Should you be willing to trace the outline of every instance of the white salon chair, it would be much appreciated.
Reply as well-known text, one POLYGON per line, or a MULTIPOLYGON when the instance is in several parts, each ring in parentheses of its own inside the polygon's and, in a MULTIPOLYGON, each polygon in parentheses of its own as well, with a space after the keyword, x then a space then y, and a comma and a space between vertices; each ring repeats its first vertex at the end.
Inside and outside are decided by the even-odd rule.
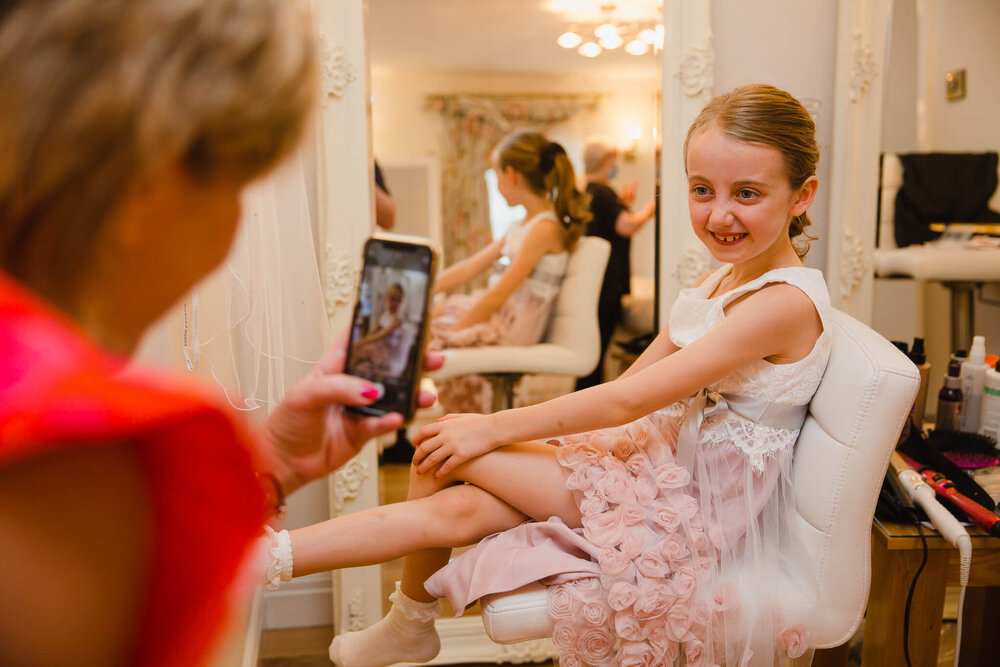
MULTIPOLYGON (((870 584, 870 534, 876 501, 890 456, 915 397, 919 381, 917 369, 902 353, 872 329, 844 313, 835 310, 833 321, 833 345, 829 365, 814 397, 796 445, 793 468, 798 512, 797 529, 816 566, 816 602, 804 609, 809 622, 812 644, 817 648, 836 648, 850 639, 864 616, 870 584)), ((509 644, 550 636, 553 625, 547 613, 547 587, 536 583, 508 593, 486 596, 481 600, 482 618, 487 633, 494 642, 509 644)), ((791 582, 779 581, 775 585, 789 587, 789 594, 795 596, 791 582)))
POLYGON ((514 386, 524 374, 552 374, 578 377, 589 374, 598 362, 600 351, 600 340, 597 316, 597 305, 604 273, 610 253, 610 244, 602 238, 586 236, 580 239, 571 253, 549 327, 542 343, 524 346, 489 346, 443 350, 446 360, 442 368, 427 375, 435 381, 471 374, 483 375, 493 387, 493 411, 499 411, 512 407, 514 386))

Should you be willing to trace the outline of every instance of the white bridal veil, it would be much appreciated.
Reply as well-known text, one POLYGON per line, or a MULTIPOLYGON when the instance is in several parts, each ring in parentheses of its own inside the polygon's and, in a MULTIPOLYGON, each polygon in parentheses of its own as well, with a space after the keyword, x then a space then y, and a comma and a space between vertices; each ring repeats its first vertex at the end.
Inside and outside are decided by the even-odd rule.
POLYGON ((233 407, 262 418, 283 396, 286 389, 302 377, 321 357, 332 339, 324 304, 314 227, 310 211, 304 156, 300 151, 268 176, 248 187, 243 193, 241 222, 229 255, 219 269, 202 281, 147 334, 137 356, 143 360, 187 368, 215 379, 233 407))

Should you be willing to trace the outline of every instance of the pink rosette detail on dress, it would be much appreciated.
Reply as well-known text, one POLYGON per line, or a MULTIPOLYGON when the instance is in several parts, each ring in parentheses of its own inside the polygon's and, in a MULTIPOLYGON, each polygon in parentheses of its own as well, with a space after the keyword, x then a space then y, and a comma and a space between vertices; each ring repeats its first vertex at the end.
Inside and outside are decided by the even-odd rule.
POLYGON ((608 592, 608 603, 611 608, 617 611, 621 611, 630 607, 634 604, 638 597, 639 591, 638 587, 632 583, 622 581, 618 581, 611 586, 608 592))
POLYGON ((651 645, 643 642, 628 641, 622 643, 618 655, 619 663, 620 667, 651 667, 662 663, 657 658, 651 645))
MULTIPOLYGON (((624 640, 629 640, 635 642, 640 642, 646 638, 646 633, 633 612, 626 610, 615 612, 614 617, 615 634, 624 640)), ((619 658, 621 657, 621 653, 619 653, 619 658)))
POLYGON ((590 542, 599 547, 610 547, 617 546, 621 541, 626 527, 622 514, 613 508, 596 515, 582 518, 584 535, 590 542))
POLYGON ((654 478, 658 487, 666 489, 679 489, 687 487, 691 481, 691 476, 688 470, 680 466, 673 463, 668 463, 657 468, 654 472, 654 478))
POLYGON ((609 657, 614 649, 615 641, 615 637, 606 629, 602 627, 593 627, 584 631, 581 638, 580 655, 586 662, 591 664, 609 657))
POLYGON ((606 500, 596 495, 586 495, 579 503, 579 508, 583 517, 592 517, 607 511, 609 506, 606 500))
POLYGON ((807 642, 805 625, 796 623, 786 625, 779 631, 778 638, 778 643, 786 652, 790 658, 794 659, 799 657, 804 654, 808 646, 807 642))
POLYGON ((547 606, 549 615, 555 619, 573 618, 576 614, 580 606, 580 602, 576 596, 565 586, 554 586, 549 588, 547 599, 547 606))
POLYGON ((610 503, 614 504, 635 503, 637 499, 631 483, 631 478, 621 464, 617 466, 611 466, 595 481, 594 485, 597 493, 610 503))

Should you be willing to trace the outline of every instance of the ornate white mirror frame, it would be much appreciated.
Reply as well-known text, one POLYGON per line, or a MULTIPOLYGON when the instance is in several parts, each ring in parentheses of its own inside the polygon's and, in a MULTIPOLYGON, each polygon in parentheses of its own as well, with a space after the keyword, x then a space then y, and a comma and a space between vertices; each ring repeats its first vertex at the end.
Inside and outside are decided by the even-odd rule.
MULTIPOLYGON (((872 305, 871 255, 873 251, 884 70, 891 0, 839 0, 838 12, 832 171, 826 275, 835 305, 864 321, 870 321, 872 305)), ((317 197, 328 312, 335 331, 348 326, 362 243, 372 229, 370 125, 364 19, 366 0, 313 1, 323 58, 322 74, 323 104, 316 124, 317 197)), ((713 92, 712 0, 664 0, 664 17, 662 155, 667 156, 662 169, 660 312, 664 318, 680 289, 708 267, 710 258, 689 227, 683 164, 668 157, 680 155, 687 127, 713 92)), ((501 647, 487 640, 478 617, 438 620, 443 640, 442 654, 430 664, 465 662, 529 662, 555 656, 555 650, 546 642, 501 647)), ((364 628, 381 617, 382 599, 379 566, 336 571, 333 575, 335 632, 364 628)), ((378 473, 374 447, 368 446, 362 454, 330 479, 331 516, 378 504, 378 473)))

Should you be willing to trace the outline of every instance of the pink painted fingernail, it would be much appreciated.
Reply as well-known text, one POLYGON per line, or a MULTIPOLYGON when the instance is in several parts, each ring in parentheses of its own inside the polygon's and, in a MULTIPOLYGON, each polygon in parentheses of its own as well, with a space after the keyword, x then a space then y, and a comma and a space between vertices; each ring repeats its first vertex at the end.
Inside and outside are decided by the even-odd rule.
POLYGON ((376 400, 380 398, 384 395, 384 388, 377 384, 367 388, 360 393, 364 398, 376 400))

